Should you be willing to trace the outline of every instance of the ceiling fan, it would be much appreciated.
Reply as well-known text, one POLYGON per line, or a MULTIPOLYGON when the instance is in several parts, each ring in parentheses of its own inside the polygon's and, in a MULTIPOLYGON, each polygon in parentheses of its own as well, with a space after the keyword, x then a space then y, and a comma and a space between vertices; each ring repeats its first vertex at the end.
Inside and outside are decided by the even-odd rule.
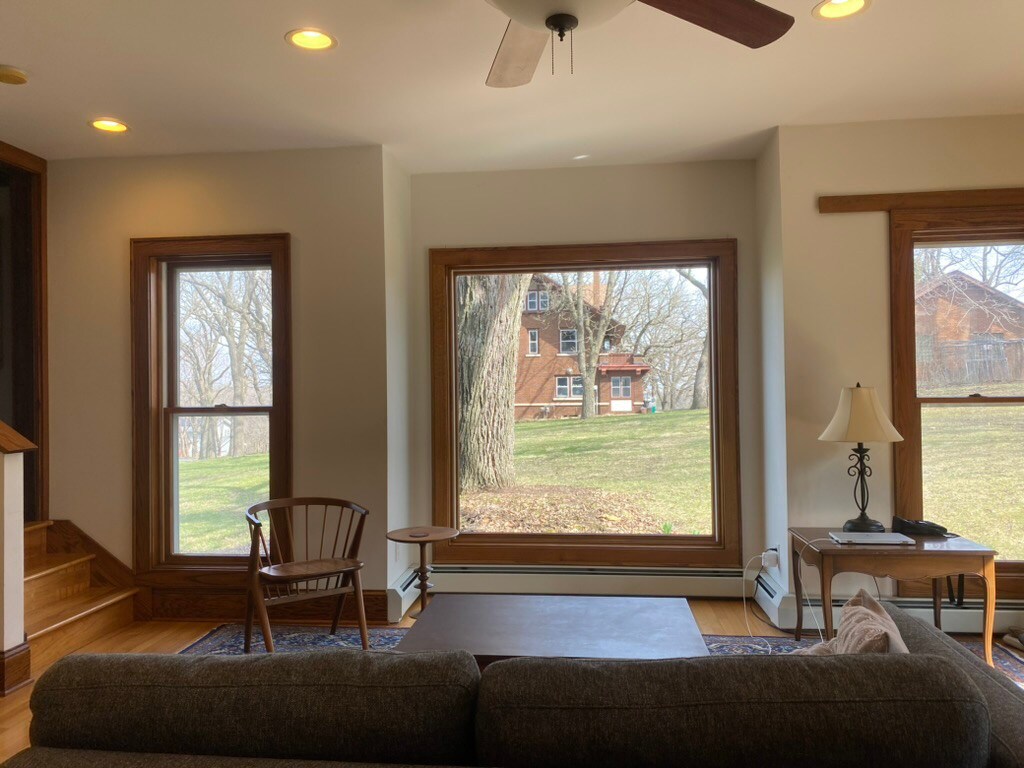
MULTIPOLYGON (((530 83, 543 54, 550 35, 557 32, 561 38, 582 22, 588 28, 594 27, 618 14, 635 0, 488 0, 489 3, 509 16, 510 20, 485 83, 493 87, 513 87, 530 83)), ((794 23, 793 17, 754 0, 636 0, 751 48, 759 48, 781 38, 794 23)))

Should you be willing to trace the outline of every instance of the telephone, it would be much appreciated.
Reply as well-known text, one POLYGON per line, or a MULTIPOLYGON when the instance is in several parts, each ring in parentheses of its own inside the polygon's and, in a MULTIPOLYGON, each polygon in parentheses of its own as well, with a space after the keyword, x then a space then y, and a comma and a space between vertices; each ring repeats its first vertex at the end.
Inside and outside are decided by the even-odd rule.
POLYGON ((913 536, 943 536, 947 535, 947 529, 939 524, 924 520, 920 521, 908 520, 894 515, 892 523, 892 532, 913 536))

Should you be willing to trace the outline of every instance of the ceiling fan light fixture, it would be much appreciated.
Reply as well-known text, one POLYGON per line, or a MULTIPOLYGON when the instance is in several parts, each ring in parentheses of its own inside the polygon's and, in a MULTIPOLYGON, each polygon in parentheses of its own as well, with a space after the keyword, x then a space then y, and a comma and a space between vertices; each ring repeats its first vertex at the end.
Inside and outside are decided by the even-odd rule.
POLYGON ((305 50, 320 51, 327 50, 336 47, 338 43, 337 39, 323 30, 312 28, 300 28, 289 31, 284 38, 294 46, 305 50))
POLYGON ((850 17, 869 9, 872 0, 824 0, 816 5, 812 12, 813 17, 825 20, 836 20, 850 17))

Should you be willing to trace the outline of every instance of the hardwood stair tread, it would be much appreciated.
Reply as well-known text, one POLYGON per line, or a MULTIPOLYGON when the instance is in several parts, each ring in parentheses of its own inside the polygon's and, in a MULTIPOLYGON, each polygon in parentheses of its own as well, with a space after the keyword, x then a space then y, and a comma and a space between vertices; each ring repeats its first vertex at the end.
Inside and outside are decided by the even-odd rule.
POLYGON ((26 617, 26 632, 30 641, 38 637, 135 595, 139 590, 135 588, 126 588, 105 586, 90 588, 76 595, 32 609, 26 617))
POLYGON ((54 524, 52 520, 46 520, 42 521, 36 521, 25 523, 24 528, 24 532, 27 533, 44 528, 50 527, 54 524))
POLYGON ((27 558, 25 562, 25 581, 29 581, 74 565, 83 562, 95 559, 95 555, 90 553, 48 553, 44 555, 37 555, 27 558))

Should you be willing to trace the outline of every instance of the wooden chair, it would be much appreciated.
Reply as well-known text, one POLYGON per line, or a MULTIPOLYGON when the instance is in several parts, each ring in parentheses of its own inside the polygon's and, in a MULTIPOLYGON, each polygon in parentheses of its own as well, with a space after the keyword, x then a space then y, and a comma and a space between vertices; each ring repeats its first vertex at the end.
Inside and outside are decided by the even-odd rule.
POLYGON ((336 634, 346 595, 351 592, 355 595, 362 647, 368 649, 368 636, 360 574, 363 564, 357 557, 368 510, 352 502, 335 498, 303 497, 270 500, 253 506, 246 513, 251 539, 248 574, 249 582, 245 629, 244 652, 250 652, 254 615, 258 613, 266 650, 272 654, 274 647, 267 606, 326 597, 338 596, 330 634, 336 634), (267 532, 260 516, 266 512, 267 532))

